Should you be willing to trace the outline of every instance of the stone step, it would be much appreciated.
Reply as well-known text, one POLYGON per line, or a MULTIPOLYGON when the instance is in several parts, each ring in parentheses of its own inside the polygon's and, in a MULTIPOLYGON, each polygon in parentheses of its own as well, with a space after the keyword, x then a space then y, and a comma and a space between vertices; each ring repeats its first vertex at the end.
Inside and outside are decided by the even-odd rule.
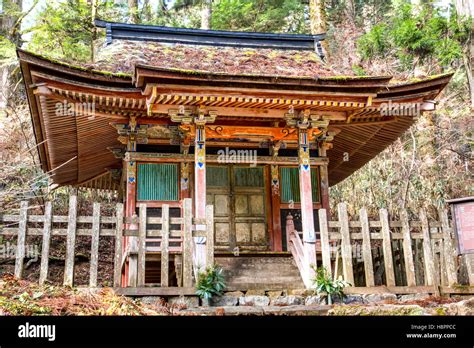
POLYGON ((267 315, 290 316, 326 316, 331 308, 331 306, 318 305, 316 306, 308 306, 297 305, 293 306, 288 306, 284 307, 278 306, 267 306, 263 307, 255 306, 235 306, 213 307, 202 307, 185 309, 175 312, 175 315, 210 315, 214 316, 218 315, 225 316, 240 316, 244 315, 258 316, 267 315))
POLYGON ((258 256, 240 256, 219 256, 214 260, 223 268, 228 287, 241 289, 248 285, 253 289, 270 290, 269 286, 273 289, 286 289, 305 288, 297 267, 292 256, 274 256, 270 255, 258 256))

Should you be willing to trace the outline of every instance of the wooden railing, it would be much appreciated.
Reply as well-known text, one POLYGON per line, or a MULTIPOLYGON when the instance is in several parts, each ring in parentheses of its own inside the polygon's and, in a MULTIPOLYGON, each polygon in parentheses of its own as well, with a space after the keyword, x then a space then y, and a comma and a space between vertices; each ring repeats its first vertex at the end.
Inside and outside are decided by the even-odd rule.
POLYGON ((101 207, 99 203, 93 203, 93 216, 77 216, 77 196, 70 196, 68 216, 59 216, 53 215, 51 202, 46 202, 44 215, 28 215, 28 202, 21 202, 19 215, 0 215, 0 235, 7 236, 17 236, 14 273, 17 278, 22 278, 24 271, 24 265, 27 236, 42 236, 41 261, 39 283, 43 284, 47 280, 49 263, 50 243, 52 236, 64 236, 66 240, 66 249, 63 285, 74 286, 74 272, 76 240, 78 236, 87 236, 91 238, 89 286, 93 287, 97 286, 97 276, 99 253, 99 238, 104 237, 111 237, 115 238, 114 261, 114 272, 113 281, 114 287, 121 287, 124 268, 131 258, 136 257, 136 269, 131 269, 128 263, 129 279, 128 287, 145 286, 145 265, 146 253, 150 251, 159 251, 161 255, 161 287, 168 287, 169 281, 169 258, 170 252, 182 254, 182 287, 192 287, 193 281, 193 268, 195 274, 204 265, 198 265, 193 262, 193 237, 206 237, 206 249, 207 259, 205 266, 213 264, 214 260, 213 250, 214 246, 213 206, 206 206, 206 219, 199 220, 192 218, 192 206, 191 199, 184 199, 183 204, 183 217, 169 217, 169 205, 162 205, 162 217, 147 217, 146 204, 140 204, 137 218, 138 230, 128 230, 124 228, 124 223, 130 223, 123 215, 123 203, 116 204, 115 216, 101 216, 101 207), (138 237, 137 250, 127 249, 123 251, 124 237, 138 237), (161 230, 147 229, 147 224, 161 224, 161 230), (150 240, 157 242, 160 246, 151 248, 145 244, 150 240), (205 231, 195 231, 194 225, 205 225, 205 231), (179 229, 170 229, 174 225, 180 225, 179 229))
POLYGON ((286 222, 286 231, 288 251, 290 251, 293 256, 299 271, 304 283, 307 288, 311 287, 312 278, 311 265, 308 264, 306 255, 305 254, 304 246, 300 234, 295 230, 294 226, 293 217, 288 214, 286 222))
MULTIPOLYGON (((373 287, 379 285, 390 287, 403 287, 428 286, 434 288, 435 294, 440 286, 453 287, 458 286, 458 262, 453 232, 449 223, 447 211, 443 209, 438 211, 438 221, 429 221, 426 212, 421 208, 417 221, 409 220, 407 212, 402 209, 399 220, 390 220, 387 209, 379 209, 379 221, 369 221, 366 209, 360 209, 358 220, 349 220, 346 204, 342 203, 337 206, 338 214, 338 221, 328 221, 326 209, 319 209, 320 239, 315 246, 324 266, 335 278, 342 275, 345 280, 356 287, 373 287)), ((303 278, 306 266, 302 264, 303 257, 301 240, 294 229, 291 216, 287 223, 288 247, 294 256, 303 278)))

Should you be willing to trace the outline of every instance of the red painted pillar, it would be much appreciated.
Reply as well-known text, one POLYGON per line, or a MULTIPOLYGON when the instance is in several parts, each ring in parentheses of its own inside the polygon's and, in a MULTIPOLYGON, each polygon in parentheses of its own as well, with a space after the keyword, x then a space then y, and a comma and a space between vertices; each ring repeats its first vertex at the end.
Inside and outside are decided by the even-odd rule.
MULTIPOLYGON (((137 180, 136 178, 137 174, 136 163, 135 161, 126 160, 124 163, 126 172, 126 188, 125 215, 126 219, 130 221, 136 214, 136 184, 137 180)), ((122 286, 126 287, 130 285, 135 286, 135 279, 130 279, 130 275, 134 278, 134 274, 136 274, 136 266, 135 261, 132 256, 129 263, 126 263, 125 271, 122 278, 122 286)), ((123 251, 133 249, 137 243, 136 237, 124 237, 123 244, 123 251)), ((127 147, 128 152, 136 152, 136 142, 132 140, 129 140, 127 147)), ((138 230, 138 227, 136 223, 125 223, 125 229, 132 230, 138 230)), ((138 245, 136 245, 137 249, 138 245)))
POLYGON ((315 246, 316 238, 314 225, 311 177, 309 137, 307 130, 302 121, 299 126, 298 139, 299 139, 298 146, 299 168, 300 193, 302 225, 303 233, 303 242, 305 257, 305 267, 307 267, 307 277, 311 278, 312 272, 311 265, 316 265, 316 250, 315 246))
MULTIPOLYGON (((195 219, 205 219, 206 215, 206 160, 205 137, 205 122, 199 122, 196 118, 195 157, 194 182, 195 219)), ((194 240, 194 254, 193 252, 195 272, 198 272, 204 270, 206 266, 206 237, 195 237, 194 240)), ((196 225, 196 231, 205 231, 205 225, 196 225)))
POLYGON ((283 251, 282 240, 281 220, 280 203, 280 197, 279 174, 279 169, 278 165, 270 165, 271 175, 271 195, 272 217, 272 242, 273 250, 278 252, 283 251))

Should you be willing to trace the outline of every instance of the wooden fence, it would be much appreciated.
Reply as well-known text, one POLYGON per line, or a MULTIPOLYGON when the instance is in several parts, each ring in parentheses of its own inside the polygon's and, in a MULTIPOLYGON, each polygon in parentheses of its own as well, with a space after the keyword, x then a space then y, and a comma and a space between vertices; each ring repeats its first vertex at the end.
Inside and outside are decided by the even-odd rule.
MULTIPOLYGON (((139 288, 145 286, 145 262, 147 252, 159 252, 161 264, 161 288, 170 286, 169 273, 170 254, 179 255, 182 261, 178 285, 191 291, 196 272, 199 267, 193 260, 193 237, 206 237, 207 266, 214 263, 214 240, 213 207, 207 206, 205 219, 192 218, 192 199, 183 200, 182 217, 170 217, 168 204, 162 206, 161 217, 147 216, 146 204, 140 204, 138 216, 123 219, 123 204, 116 204, 115 216, 102 216, 100 204, 94 203, 92 216, 77 216, 77 197, 70 196, 68 216, 53 216, 52 204, 48 201, 45 205, 44 215, 29 215, 27 202, 21 202, 19 215, 0 215, 0 235, 16 237, 15 276, 21 278, 23 274, 27 236, 42 236, 39 282, 43 283, 47 280, 51 238, 57 236, 65 237, 66 247, 63 284, 74 286, 74 272, 76 237, 81 236, 91 237, 89 286, 97 287, 97 280, 100 237, 110 237, 115 239, 113 287, 121 287, 125 264, 128 272, 128 288, 139 288), (124 251, 122 247, 126 238, 137 238, 136 249, 128 247, 124 251), (126 228, 133 222, 136 229, 126 228), (156 246, 147 246, 151 240, 156 246)), ((319 210, 319 238, 316 244, 316 249, 322 260, 322 265, 335 277, 340 276, 357 288, 373 289, 378 286, 414 288, 427 285, 437 290, 442 286, 453 288, 458 285, 458 261, 453 234, 446 209, 438 211, 438 221, 429 221, 424 210, 420 210, 417 219, 409 220, 407 212, 402 211, 398 220, 390 219, 387 210, 380 209, 378 221, 369 220, 366 209, 361 209, 357 220, 349 219, 345 204, 338 204, 338 221, 328 221, 326 211, 319 210)), ((292 223, 288 219, 287 230, 288 246, 294 257, 303 277, 309 273, 303 255, 303 247, 299 233, 295 231, 292 223)), ((309 279, 304 283, 309 284, 309 279)))
MULTIPOLYGON (((116 224, 123 219, 123 204, 116 204, 116 216, 101 216, 100 211, 101 207, 99 203, 93 203, 93 216, 77 216, 77 196, 70 196, 68 216, 54 216, 51 202, 45 202, 44 215, 28 215, 28 203, 24 201, 20 204, 20 215, 0 215, 0 222, 3 226, 0 231, 0 235, 9 236, 17 236, 15 258, 15 269, 14 273, 17 278, 22 278, 24 269, 25 249, 27 236, 42 236, 41 259, 39 281, 41 285, 47 280, 48 275, 51 236, 64 236, 66 240, 66 248, 64 272, 64 285, 72 286, 74 282, 74 273, 76 236, 87 236, 91 238, 89 286, 93 287, 97 286, 97 276, 99 252, 99 237, 112 237, 121 241, 123 224, 116 224), (83 226, 78 229, 78 225, 83 226)), ((114 284, 120 284, 120 243, 116 243, 114 266, 114 284)))
MULTIPOLYGON (((380 209, 378 221, 370 221, 365 208, 361 209, 357 220, 349 220, 346 204, 342 203, 337 206, 338 221, 328 221, 326 209, 319 209, 320 238, 316 244, 317 252, 321 254, 322 264, 335 279, 340 275, 354 287, 364 287, 384 286, 389 287, 407 287, 424 286, 433 287, 437 293, 440 286, 451 287, 458 287, 458 261, 452 228, 449 223, 447 211, 443 209, 438 211, 438 221, 429 221, 424 210, 420 208, 417 221, 409 220, 407 212, 402 209, 399 220, 390 220, 387 209, 380 209)), ((287 221, 287 239, 289 243, 289 249, 293 254, 302 275, 306 271, 303 264, 304 256, 300 234, 294 230, 291 216, 287 221)))
POLYGON ((196 264, 193 255, 193 238, 198 237, 206 237, 206 266, 214 264, 214 233, 213 206, 210 205, 206 207, 206 219, 197 219, 192 217, 192 199, 183 199, 183 217, 170 217, 169 212, 169 205, 163 204, 161 210, 161 217, 147 217, 147 213, 146 204, 139 204, 139 215, 135 218, 138 223, 138 230, 133 230, 129 229, 124 231, 124 236, 138 238, 138 250, 127 249, 124 253, 122 259, 122 266, 128 260, 137 255, 137 276, 135 281, 135 273, 133 269, 129 273, 128 282, 128 286, 133 287, 137 286, 142 288, 145 284, 145 255, 146 251, 156 251, 160 252, 161 258, 161 287, 168 287, 169 283, 169 260, 170 252, 177 254, 182 255, 182 281, 178 278, 178 285, 188 288, 192 287, 194 279, 201 266, 196 264), (150 248, 146 247, 147 240, 160 245, 150 248), (147 228, 148 225, 161 225, 161 229, 155 229, 147 228), (200 225, 204 227, 199 230, 195 227, 200 225), (171 226, 178 226, 178 229, 171 229, 171 226))
POLYGON ((148 250, 147 241, 158 241, 159 247, 154 247, 154 251, 159 251, 161 255, 161 287, 167 287, 169 282, 169 275, 168 268, 170 251, 182 255, 183 262, 182 269, 182 286, 190 288, 193 283, 193 273, 200 267, 193 263, 193 237, 207 237, 207 265, 214 263, 213 245, 214 237, 213 218, 213 206, 206 207, 206 219, 192 219, 192 206, 191 199, 184 199, 183 204, 183 217, 169 217, 169 205, 162 205, 162 217, 147 217, 146 204, 139 205, 139 216, 131 218, 138 221, 138 230, 124 229, 124 223, 130 223, 123 215, 123 203, 116 204, 115 216, 101 216, 101 207, 99 203, 94 203, 92 216, 77 216, 77 196, 70 196, 68 216, 54 216, 51 201, 45 204, 44 215, 28 215, 28 202, 21 202, 19 215, 0 215, 0 235, 7 236, 17 236, 15 258, 15 268, 14 273, 17 278, 23 278, 26 243, 27 236, 42 236, 41 259, 39 283, 42 284, 47 281, 51 236, 63 236, 66 240, 66 249, 63 285, 74 286, 74 272, 76 239, 78 235, 91 237, 89 286, 96 287, 99 255, 99 238, 104 237, 111 237, 115 239, 113 287, 121 287, 124 268, 128 262, 128 287, 145 286, 145 264, 146 254, 148 250), (138 238, 138 246, 137 250, 130 249, 122 250, 124 238, 138 238), (148 229, 146 225, 157 224, 161 225, 161 229, 148 229), (205 226, 198 232, 193 227, 197 225, 205 226), (172 225, 180 225, 179 229, 171 230, 172 225), (136 263, 131 262, 135 258, 136 263))

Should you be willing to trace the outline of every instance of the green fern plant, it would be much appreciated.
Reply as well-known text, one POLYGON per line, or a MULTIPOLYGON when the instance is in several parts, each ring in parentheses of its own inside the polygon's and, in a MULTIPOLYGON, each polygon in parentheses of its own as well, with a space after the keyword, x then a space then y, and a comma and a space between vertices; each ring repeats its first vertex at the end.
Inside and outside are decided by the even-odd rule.
POLYGON ((312 266, 315 272, 315 276, 313 280, 317 294, 326 294, 328 299, 328 304, 332 304, 333 296, 338 296, 342 298, 344 295, 343 291, 345 287, 351 286, 351 284, 345 281, 340 277, 339 279, 333 280, 330 275, 326 268, 322 267, 318 268, 314 266, 312 266))
POLYGON ((222 296, 224 290, 226 286, 223 274, 223 269, 217 265, 213 265, 206 268, 204 272, 199 272, 198 279, 196 285, 196 293, 200 298, 208 301, 214 296, 222 296))

